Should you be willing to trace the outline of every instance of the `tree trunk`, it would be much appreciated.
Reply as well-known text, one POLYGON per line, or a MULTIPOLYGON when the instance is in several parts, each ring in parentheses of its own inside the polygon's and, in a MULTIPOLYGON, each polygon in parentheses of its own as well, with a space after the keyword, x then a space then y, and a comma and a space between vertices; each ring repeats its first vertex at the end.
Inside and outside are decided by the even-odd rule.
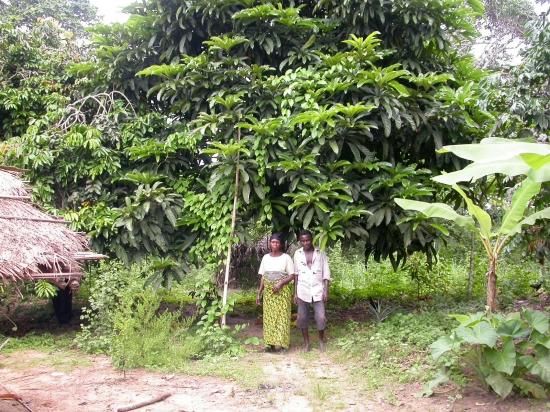
POLYGON ((497 309, 497 303, 496 299, 497 291, 497 285, 496 264, 496 260, 493 258, 491 258, 488 272, 487 273, 487 306, 490 312, 495 312, 497 309))

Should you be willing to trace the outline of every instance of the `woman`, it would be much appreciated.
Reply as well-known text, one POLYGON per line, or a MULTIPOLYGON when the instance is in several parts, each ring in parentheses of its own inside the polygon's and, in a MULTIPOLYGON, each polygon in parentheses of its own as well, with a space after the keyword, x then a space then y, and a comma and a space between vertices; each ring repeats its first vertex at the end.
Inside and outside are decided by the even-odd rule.
POLYGON ((259 306, 263 294, 263 326, 264 342, 266 346, 266 351, 277 351, 283 349, 288 349, 290 341, 291 300, 293 292, 292 285, 288 284, 294 279, 294 267, 292 259, 289 255, 283 252, 283 238, 281 234, 273 234, 270 239, 270 246, 271 252, 263 257, 260 265, 259 272, 261 279, 256 302, 259 306))

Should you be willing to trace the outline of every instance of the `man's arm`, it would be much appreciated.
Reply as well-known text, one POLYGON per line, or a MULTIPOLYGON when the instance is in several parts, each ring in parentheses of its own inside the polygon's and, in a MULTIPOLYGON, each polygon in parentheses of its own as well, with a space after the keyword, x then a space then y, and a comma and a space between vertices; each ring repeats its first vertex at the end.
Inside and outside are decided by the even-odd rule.
POLYGON ((324 279, 323 282, 323 291, 322 298, 323 302, 327 302, 328 301, 329 289, 329 285, 330 281, 328 279, 324 279))
POLYGON ((331 277, 330 269, 328 263, 328 259, 325 253, 323 251, 323 291, 322 298, 324 302, 328 301, 329 292, 329 288, 331 277))

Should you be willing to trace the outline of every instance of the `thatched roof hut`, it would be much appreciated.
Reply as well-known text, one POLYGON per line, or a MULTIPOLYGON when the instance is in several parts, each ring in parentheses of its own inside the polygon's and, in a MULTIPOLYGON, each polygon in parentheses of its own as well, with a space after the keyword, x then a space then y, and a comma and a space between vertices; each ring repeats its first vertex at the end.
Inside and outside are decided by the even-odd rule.
POLYGON ((68 285, 75 281, 79 284, 82 273, 81 263, 86 260, 103 258, 103 256, 89 251, 87 238, 84 234, 75 232, 69 229, 66 221, 47 214, 31 204, 28 188, 20 178, 20 173, 16 170, 0 166, 0 281, 15 281, 45 279, 50 280, 59 285, 68 285))

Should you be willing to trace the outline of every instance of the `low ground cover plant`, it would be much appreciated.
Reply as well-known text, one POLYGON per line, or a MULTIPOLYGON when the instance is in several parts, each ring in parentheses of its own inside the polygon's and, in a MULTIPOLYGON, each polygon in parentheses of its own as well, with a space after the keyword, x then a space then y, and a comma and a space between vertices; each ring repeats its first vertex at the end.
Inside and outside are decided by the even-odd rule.
MULTIPOLYGON (((448 335, 441 337, 431 345, 432 357, 445 366, 446 370, 456 362, 464 360, 475 372, 485 386, 491 389, 502 398, 506 398, 513 392, 517 392, 540 399, 546 399, 550 388, 550 334, 548 313, 524 308, 521 312, 514 312, 507 314, 496 314, 480 312, 467 315, 451 315, 461 324, 448 335)), ((441 380, 440 375, 436 379, 441 380)))

